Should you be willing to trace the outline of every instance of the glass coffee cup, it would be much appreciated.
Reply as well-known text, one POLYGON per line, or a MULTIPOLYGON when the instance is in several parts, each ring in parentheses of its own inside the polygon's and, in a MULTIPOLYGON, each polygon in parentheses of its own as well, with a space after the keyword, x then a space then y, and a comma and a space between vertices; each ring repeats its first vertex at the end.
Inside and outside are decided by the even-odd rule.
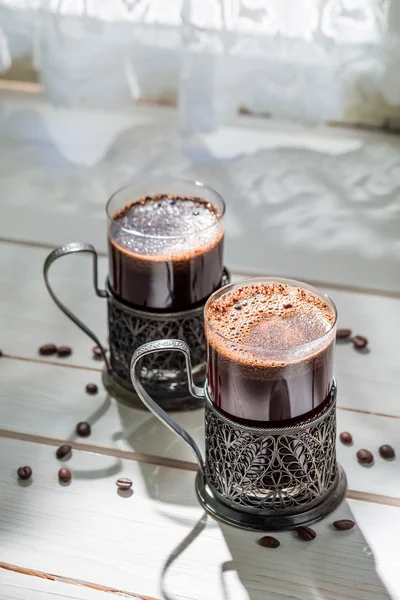
MULTIPOLYGON (((193 396, 205 398, 205 462, 193 439, 156 405, 137 380, 136 367, 139 357, 154 351, 152 344, 144 345, 133 354, 131 365, 132 382, 145 405, 191 446, 199 466, 196 489, 199 500, 210 513, 231 524, 251 529, 269 530, 291 528, 317 520, 335 508, 342 498, 346 487, 345 475, 336 462, 336 388, 333 372, 333 364, 337 314, 335 306, 329 297, 309 285, 292 280, 272 278, 257 278, 225 286, 213 294, 206 303, 204 314, 207 349, 207 380, 203 388, 188 381, 193 396)), ((178 340, 154 342, 158 350, 177 350, 184 354, 190 377, 190 349, 178 340)))
MULTIPOLYGON (((196 381, 203 382, 205 377, 205 343, 202 316, 204 305, 211 293, 229 281, 223 262, 224 226, 225 203, 218 193, 201 183, 181 180, 171 177, 164 177, 125 186, 112 195, 106 206, 109 271, 105 290, 97 289, 97 252, 91 244, 71 243, 56 249, 46 259, 44 269, 45 282, 54 301, 101 349, 106 365, 104 382, 113 395, 131 402, 135 402, 129 371, 129 362, 132 351, 145 342, 160 338, 178 338, 188 343, 194 355, 194 374, 196 381), (107 298, 110 355, 106 355, 97 337, 59 301, 50 286, 48 274, 50 266, 57 258, 74 252, 88 252, 93 255, 95 292, 98 296, 107 298)), ((143 361, 141 379, 166 408, 183 409, 200 405, 188 393, 182 357, 161 355, 143 361)))

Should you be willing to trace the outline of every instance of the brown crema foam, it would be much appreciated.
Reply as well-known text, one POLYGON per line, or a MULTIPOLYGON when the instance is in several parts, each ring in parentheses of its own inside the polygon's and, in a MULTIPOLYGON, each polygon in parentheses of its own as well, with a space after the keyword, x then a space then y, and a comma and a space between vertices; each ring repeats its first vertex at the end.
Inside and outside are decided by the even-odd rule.
POLYGON ((332 353, 334 335, 326 335, 332 330, 335 320, 335 315, 332 309, 324 300, 314 293, 306 289, 276 282, 269 282, 246 285, 224 294, 210 303, 206 311, 206 337, 213 350, 217 352, 220 360, 237 363, 237 367, 243 369, 250 378, 273 380, 290 377, 317 367, 328 359, 326 355, 332 353))
POLYGON ((115 213, 109 231, 110 242, 122 252, 131 257, 154 262, 167 260, 184 261, 208 252, 220 242, 224 232, 222 223, 218 224, 221 216, 213 204, 200 197, 178 196, 167 194, 157 194, 135 200, 115 213))

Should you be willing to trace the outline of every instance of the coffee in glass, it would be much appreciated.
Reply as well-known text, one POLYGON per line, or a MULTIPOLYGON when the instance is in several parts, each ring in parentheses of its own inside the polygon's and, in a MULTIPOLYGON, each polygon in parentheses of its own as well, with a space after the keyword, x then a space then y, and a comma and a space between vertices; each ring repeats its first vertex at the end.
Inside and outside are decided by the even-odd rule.
POLYGON ((335 307, 330 299, 309 286, 285 280, 264 278, 253 280, 246 284, 232 284, 216 292, 209 300, 205 309, 205 328, 208 351, 208 387, 211 399, 218 408, 232 418, 261 425, 265 423, 282 425, 295 423, 296 419, 312 416, 329 397, 332 384, 336 313, 335 307))
POLYGON ((107 207, 109 222, 108 240, 109 246, 109 276, 111 289, 118 298, 134 306, 152 310, 181 311, 197 306, 220 286, 223 273, 223 253, 224 231, 223 221, 224 203, 218 194, 203 184, 166 178, 143 185, 139 184, 125 187, 112 196, 107 207))

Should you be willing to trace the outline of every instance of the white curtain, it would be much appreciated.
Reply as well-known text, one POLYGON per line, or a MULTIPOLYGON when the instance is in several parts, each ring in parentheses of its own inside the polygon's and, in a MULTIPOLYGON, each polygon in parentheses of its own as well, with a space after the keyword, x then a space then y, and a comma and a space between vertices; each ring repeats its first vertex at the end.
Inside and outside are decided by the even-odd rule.
POLYGON ((7 70, 13 57, 32 54, 46 93, 55 104, 70 105, 123 106, 139 99, 178 102, 180 127, 184 132, 211 131, 241 109, 268 115, 312 121, 347 121, 386 125, 390 121, 400 121, 400 0, 0 0, 0 70, 7 70))

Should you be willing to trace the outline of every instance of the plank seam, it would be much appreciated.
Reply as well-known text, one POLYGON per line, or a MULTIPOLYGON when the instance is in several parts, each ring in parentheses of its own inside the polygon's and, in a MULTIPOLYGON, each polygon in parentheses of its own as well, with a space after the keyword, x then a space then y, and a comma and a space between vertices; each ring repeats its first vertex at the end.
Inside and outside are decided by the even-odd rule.
MULTIPOLYGON (((43 359, 26 357, 19 356, 6 353, 3 353, 1 357, 12 360, 23 361, 59 367, 65 367, 67 368, 83 370, 95 372, 102 372, 103 369, 99 367, 94 367, 72 364, 71 363, 47 361, 43 359)), ((341 406, 337 406, 337 409, 340 410, 373 416, 396 419, 400 419, 400 415, 394 415, 386 413, 377 412, 341 406)))
POLYGON ((116 596, 134 599, 137 600, 156 600, 154 597, 146 596, 139 594, 90 582, 63 576, 48 573, 34 569, 30 569, 2 562, 0 562, 0 569, 2 569, 27 576, 31 576, 52 581, 88 588, 103 592, 115 594, 116 596))
MULTIPOLYGON (((390 298, 400 299, 400 291, 356 286, 357 285, 343 284, 323 281, 311 279, 307 279, 306 282, 315 287, 324 288, 353 293, 358 293, 366 295, 372 295, 390 298)), ((0 236, 0 243, 5 243, 45 249, 53 249, 57 246, 51 243, 11 238, 6 236, 0 236)), ((246 278, 251 277, 260 277, 265 276, 265 273, 255 272, 250 271, 233 269, 233 275, 246 278)), ((107 257, 107 252, 99 250, 97 250, 97 254, 102 257, 107 257)), ((285 275, 286 278, 296 279, 296 277, 289 275, 285 275)), ((275 276, 278 277, 277 273, 275 276)))
MULTIPOLYGON (((108 448, 96 445, 92 445, 74 440, 65 440, 25 433, 0 429, 0 438, 10 439, 19 441, 35 443, 54 447, 58 447, 63 444, 67 443, 71 445, 73 449, 91 453, 105 455, 132 461, 139 463, 178 469, 193 472, 197 472, 197 464, 188 461, 147 454, 115 448, 108 448)), ((347 498, 360 501, 391 506, 400 507, 400 497, 395 497, 349 489, 346 495, 347 498)))

